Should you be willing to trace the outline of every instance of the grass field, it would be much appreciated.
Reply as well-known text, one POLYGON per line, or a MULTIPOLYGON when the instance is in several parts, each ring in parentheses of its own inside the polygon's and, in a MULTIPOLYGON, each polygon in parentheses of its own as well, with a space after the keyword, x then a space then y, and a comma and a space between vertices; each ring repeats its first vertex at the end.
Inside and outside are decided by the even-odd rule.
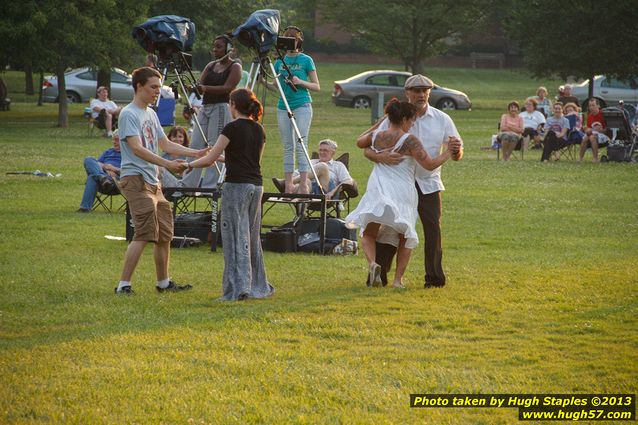
MULTIPOLYGON (((172 277, 196 285, 190 293, 160 296, 154 292, 154 269, 150 250, 144 255, 134 277, 135 297, 114 297, 126 244, 105 239, 105 235, 124 235, 124 214, 76 214, 85 181, 82 159, 108 148, 108 139, 88 135, 81 105, 72 105, 69 129, 55 128, 57 105, 34 106, 33 98, 20 97, 22 78, 19 73, 4 73, 13 101, 11 112, 0 112, 0 215, 2 222, 0 253, 0 423, 148 424, 343 423, 518 424, 516 408, 409 409, 409 393, 638 393, 638 171, 635 164, 598 164, 564 161, 540 165, 538 151, 531 151, 523 161, 497 162, 493 152, 483 151, 507 102, 526 98, 541 83, 553 91, 560 81, 535 81, 524 73, 503 70, 431 69, 427 73, 439 84, 465 91, 473 101, 473 111, 451 112, 466 145, 463 161, 444 165, 443 178, 447 189, 443 198, 444 267, 450 282, 444 289, 423 290, 422 244, 416 249, 406 276, 407 291, 365 288, 364 256, 349 257, 265 253, 268 276, 278 292, 269 300, 219 304, 223 258, 204 247, 172 251, 172 277), (63 174, 59 179, 5 175, 10 171, 39 170, 63 174)), ((339 141, 341 151, 351 151, 351 171, 363 191, 371 165, 354 148, 354 140, 370 123, 370 112, 333 107, 330 102, 332 82, 373 66, 318 64, 323 92, 316 96, 311 144, 326 136, 339 141)), ((271 95, 266 101, 267 147, 263 162, 267 190, 273 190, 269 177, 281 174, 281 155, 271 95)), ((273 213, 274 221, 288 219, 284 208, 273 213)))

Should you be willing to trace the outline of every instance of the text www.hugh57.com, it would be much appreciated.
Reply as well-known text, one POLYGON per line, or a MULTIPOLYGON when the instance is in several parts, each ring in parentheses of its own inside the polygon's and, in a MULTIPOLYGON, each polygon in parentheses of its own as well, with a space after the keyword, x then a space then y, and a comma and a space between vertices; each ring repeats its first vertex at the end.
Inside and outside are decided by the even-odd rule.
POLYGON ((570 420, 574 421, 587 420, 632 420, 632 412, 626 411, 611 411, 600 409, 593 409, 589 410, 585 409, 578 411, 567 411, 563 410, 553 411, 528 411, 520 408, 519 413, 519 420, 570 420))
POLYGON ((632 421, 636 419, 636 394, 631 394, 410 394, 410 407, 419 408, 518 408, 518 420, 523 421, 549 421, 553 420, 592 421, 612 420, 617 421, 632 421))

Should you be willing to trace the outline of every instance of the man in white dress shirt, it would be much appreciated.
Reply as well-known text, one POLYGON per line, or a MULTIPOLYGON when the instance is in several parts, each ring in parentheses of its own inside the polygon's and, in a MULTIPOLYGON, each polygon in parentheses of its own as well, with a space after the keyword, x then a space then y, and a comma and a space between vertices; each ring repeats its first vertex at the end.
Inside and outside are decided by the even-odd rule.
MULTIPOLYGON (((425 275, 425 288, 445 286, 446 280, 442 265, 441 210, 441 192, 444 188, 441 178, 441 166, 431 172, 417 165, 415 180, 418 194, 418 213, 423 226, 424 233, 425 275)), ((409 131, 419 139, 430 156, 437 157, 451 140, 460 140, 460 136, 451 118, 445 113, 429 105, 428 102, 430 91, 434 86, 433 82, 423 75, 417 74, 408 78, 404 86, 408 101, 416 106, 418 111, 416 121, 409 131)), ((377 243, 377 263, 382 266, 382 279, 385 285, 388 281, 385 275, 390 267, 396 248, 390 245, 377 243)), ((401 154, 387 152, 377 153, 370 148, 366 148, 365 155, 371 161, 395 164, 401 161, 401 154)), ((463 155, 463 147, 453 155, 452 160, 459 161, 463 155)), ((379 128, 384 129, 388 128, 388 120, 380 120, 379 128)))

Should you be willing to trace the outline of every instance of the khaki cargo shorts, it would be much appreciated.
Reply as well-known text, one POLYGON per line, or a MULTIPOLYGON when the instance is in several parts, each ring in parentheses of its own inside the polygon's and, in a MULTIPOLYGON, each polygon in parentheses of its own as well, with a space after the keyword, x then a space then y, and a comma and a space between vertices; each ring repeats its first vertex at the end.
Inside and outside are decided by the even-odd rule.
POLYGON ((132 240, 136 241, 159 242, 171 242, 173 235, 173 217, 171 205, 165 198, 162 192, 160 185, 152 185, 146 182, 141 175, 135 175, 133 176, 125 176, 120 179, 118 186, 122 194, 127 200, 131 214, 135 232, 132 240))

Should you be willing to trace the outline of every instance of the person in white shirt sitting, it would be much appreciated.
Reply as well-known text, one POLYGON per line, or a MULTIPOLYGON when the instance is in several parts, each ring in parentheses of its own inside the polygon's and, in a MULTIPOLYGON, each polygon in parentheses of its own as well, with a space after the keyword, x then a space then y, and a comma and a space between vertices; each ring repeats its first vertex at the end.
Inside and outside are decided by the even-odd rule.
POLYGON ((538 149, 542 148, 541 143, 541 138, 542 128, 546 122, 545 116, 541 112, 537 110, 537 101, 533 98, 529 98, 525 101, 524 110, 519 115, 523 118, 524 124, 524 129, 523 133, 524 141, 524 145, 526 148, 529 144, 530 139, 533 139, 534 143, 531 148, 534 149, 538 149))
POLYGON ((117 124, 117 119, 121 110, 113 101, 108 98, 108 89, 101 85, 97 90, 97 97, 90 102, 92 117, 95 121, 98 128, 106 130, 106 137, 112 137, 113 131, 117 124))
MULTIPOLYGON (((353 184, 354 182, 348 171, 347 167, 341 162, 333 159, 336 153, 338 146, 336 142, 330 139, 325 139, 320 141, 318 151, 319 159, 311 159, 311 163, 328 200, 333 199, 341 184, 353 184)), ((321 194, 319 186, 314 179, 314 174, 308 173, 311 180, 311 194, 321 194)), ((295 172, 293 176, 293 181, 294 189, 292 193, 296 193, 300 178, 299 173, 295 172)), ((280 191, 283 191, 283 181, 272 179, 280 191)))

